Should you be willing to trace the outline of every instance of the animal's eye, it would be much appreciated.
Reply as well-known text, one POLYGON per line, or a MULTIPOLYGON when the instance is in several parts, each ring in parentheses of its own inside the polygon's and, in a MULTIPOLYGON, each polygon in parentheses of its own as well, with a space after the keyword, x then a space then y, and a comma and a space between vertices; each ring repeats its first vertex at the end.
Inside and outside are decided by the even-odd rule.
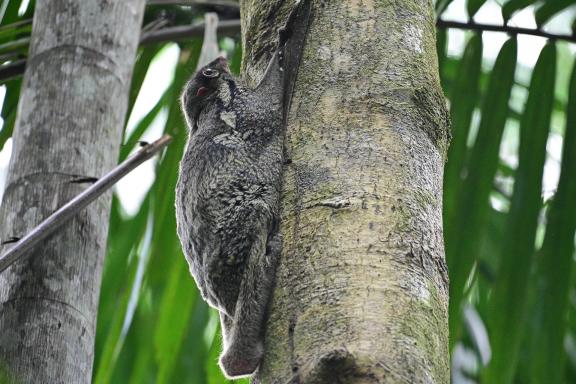
POLYGON ((203 76, 207 77, 208 78, 215 78, 219 76, 219 72, 218 71, 211 68, 207 68, 202 71, 203 76))

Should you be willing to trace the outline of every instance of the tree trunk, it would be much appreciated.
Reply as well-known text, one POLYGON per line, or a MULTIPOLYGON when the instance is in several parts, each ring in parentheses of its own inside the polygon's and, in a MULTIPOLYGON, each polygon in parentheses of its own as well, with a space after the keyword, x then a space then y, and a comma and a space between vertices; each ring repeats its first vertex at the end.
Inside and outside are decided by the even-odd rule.
MULTIPOLYGON (((421 0, 391 1, 355 0, 314 1, 314 12, 292 102, 286 141, 289 163, 285 170, 282 219, 283 253, 266 334, 265 357, 255 381, 266 383, 449 383, 448 322, 448 280, 444 257, 442 226, 442 173, 448 138, 448 116, 438 77, 432 2, 421 0)), ((246 77, 253 83, 261 75, 275 39, 273 31, 283 24, 290 2, 286 1, 278 11, 279 1, 242 0, 246 77)))
MULTIPOLYGON (((105 1, 101 0, 37 0, 29 58, 22 88, 15 132, 13 150, 1 213, 1 240, 23 236, 44 218, 86 187, 87 183, 103 174, 115 165, 121 141, 121 133, 126 112, 128 92, 144 7, 144 0, 105 1)), ((89 383, 91 379, 95 328, 102 262, 106 246, 110 193, 92 204, 33 253, 0 274, 0 359, 9 376, 18 383, 89 383)))

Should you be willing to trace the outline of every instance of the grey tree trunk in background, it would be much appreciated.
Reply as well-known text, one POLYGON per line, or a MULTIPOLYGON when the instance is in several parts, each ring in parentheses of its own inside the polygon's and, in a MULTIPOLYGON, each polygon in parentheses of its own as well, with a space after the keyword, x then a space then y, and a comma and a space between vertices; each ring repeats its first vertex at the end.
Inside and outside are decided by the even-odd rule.
MULTIPOLYGON (((86 187, 90 180, 101 176, 115 165, 121 141, 121 134, 126 112, 128 93, 144 7, 144 0, 103 1, 99 0, 37 0, 29 58, 22 88, 13 145, 13 150, 0 217, 2 241, 24 235, 44 218, 86 187)), ((102 262, 106 247, 110 193, 92 204, 25 260, 19 261, 0 275, 0 358, 3 370, 19 383, 87 383, 91 381, 95 328, 102 262)))
MULTIPOLYGON (((448 115, 439 83, 435 43, 435 20, 431 1, 426 0, 386 1, 360 0, 314 1, 314 13, 290 111, 286 144, 289 161, 285 171, 282 226, 284 248, 267 330, 265 359, 255 381, 263 383, 449 383, 448 318, 448 282, 444 256, 442 225, 442 173, 448 138, 448 115)), ((262 74, 275 40, 275 30, 283 24, 290 1, 242 0, 245 77, 255 83, 262 74)))

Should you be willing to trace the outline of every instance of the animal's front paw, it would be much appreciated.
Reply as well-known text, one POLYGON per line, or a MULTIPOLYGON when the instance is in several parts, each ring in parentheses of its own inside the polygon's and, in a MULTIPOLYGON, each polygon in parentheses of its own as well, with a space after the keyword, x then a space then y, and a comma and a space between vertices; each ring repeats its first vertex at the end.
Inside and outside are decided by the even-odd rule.
POLYGON ((245 348, 241 349, 231 345, 223 354, 220 358, 219 364, 226 377, 231 378, 235 378, 252 375, 255 372, 263 356, 263 347, 262 343, 258 343, 254 348, 245 348))

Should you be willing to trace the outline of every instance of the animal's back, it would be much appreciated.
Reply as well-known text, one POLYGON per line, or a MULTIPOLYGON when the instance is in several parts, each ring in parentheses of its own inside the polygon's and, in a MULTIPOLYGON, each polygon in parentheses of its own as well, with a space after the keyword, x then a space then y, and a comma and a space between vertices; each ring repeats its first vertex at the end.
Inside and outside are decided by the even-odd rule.
POLYGON ((233 314, 245 265, 253 243, 255 227, 260 225, 263 220, 272 223, 278 215, 279 196, 282 156, 282 143, 274 133, 278 128, 270 124, 282 124, 280 120, 254 110, 259 101, 248 90, 232 96, 229 105, 217 105, 202 112, 198 120, 198 129, 190 138, 182 161, 177 189, 177 211, 178 231, 191 271, 205 298, 210 304, 228 314, 233 314))
POLYGON ((281 254, 281 240, 278 226, 285 120, 306 34, 311 8, 311 0, 302 0, 294 7, 285 26, 278 32, 278 48, 270 62, 259 85, 253 90, 244 88, 232 76, 225 59, 219 58, 200 69, 188 82, 182 95, 182 106, 191 135, 181 166, 176 202, 179 235, 192 272, 204 296, 211 304, 219 309, 224 347, 219 363, 227 377, 234 378, 251 374, 256 370, 263 356, 266 313, 274 289, 276 270, 281 254))

